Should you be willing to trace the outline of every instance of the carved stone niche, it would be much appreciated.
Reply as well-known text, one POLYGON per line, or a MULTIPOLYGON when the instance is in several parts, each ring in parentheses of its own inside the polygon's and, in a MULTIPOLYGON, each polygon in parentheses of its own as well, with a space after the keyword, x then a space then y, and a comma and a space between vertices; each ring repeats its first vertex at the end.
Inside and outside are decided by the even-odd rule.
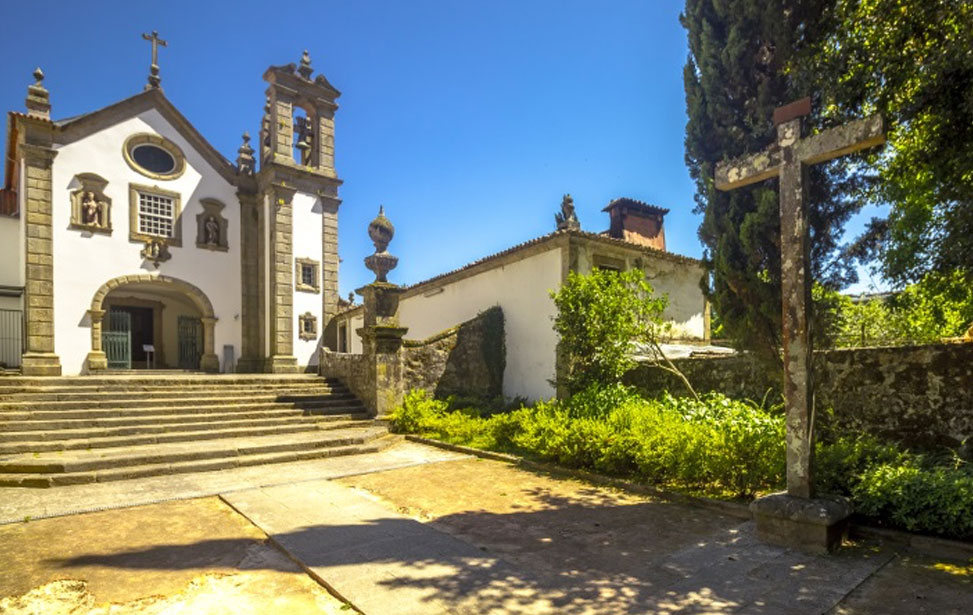
POLYGON ((74 177, 81 186, 70 193, 71 209, 71 219, 70 228, 96 233, 111 234, 111 199, 105 195, 104 190, 109 182, 103 178, 93 173, 82 173, 74 177))
POLYGON ((222 202, 211 198, 200 199, 203 211, 196 216, 197 226, 197 235, 196 244, 197 248, 226 252, 228 248, 228 222, 221 213, 225 206, 222 202))

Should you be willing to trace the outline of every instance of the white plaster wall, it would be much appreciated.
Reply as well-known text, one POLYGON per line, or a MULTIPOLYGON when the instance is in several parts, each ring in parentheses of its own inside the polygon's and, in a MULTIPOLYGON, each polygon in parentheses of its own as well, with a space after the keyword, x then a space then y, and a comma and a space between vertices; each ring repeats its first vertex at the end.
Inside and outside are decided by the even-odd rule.
MULTIPOLYGON (((0 286, 6 286, 23 288, 24 284, 24 274, 23 217, 0 216, 0 286)), ((23 300, 21 296, 15 297, 0 296, 0 309, 19 310, 23 308, 23 300)))
POLYGON ((110 279, 129 274, 159 273, 189 282, 203 291, 212 303, 217 321, 215 328, 215 351, 222 361, 223 345, 234 345, 236 356, 240 356, 241 331, 240 226, 239 203, 233 186, 222 178, 156 110, 150 110, 70 144, 59 146, 53 169, 53 190, 55 351, 60 357, 64 374, 75 374, 81 371, 90 348, 90 321, 86 313, 98 288, 110 279), (179 192, 182 196, 181 228, 183 246, 169 248, 172 258, 157 269, 139 255, 144 244, 129 240, 129 187, 132 183, 179 192), (175 143, 186 156, 187 168, 178 179, 162 181, 144 176, 129 167, 123 159, 122 149, 125 139, 134 133, 155 133, 175 143), (77 188, 76 175, 85 172, 96 173, 108 181, 105 193, 112 201, 111 218, 113 233, 109 236, 70 229, 70 192, 77 188), (196 215, 202 212, 200 198, 214 198, 226 204, 221 214, 228 220, 228 252, 219 252, 196 248, 196 215))
MULTIPOLYGON (((408 339, 422 339, 475 317, 478 313, 498 304, 502 308, 505 319, 506 366, 504 376, 504 396, 522 396, 535 400, 552 397, 556 391, 547 381, 554 378, 557 339, 552 320, 556 311, 548 292, 560 286, 561 254, 560 248, 553 248, 510 264, 496 267, 475 275, 443 286, 442 291, 427 295, 422 293, 403 299, 400 304, 400 323, 409 328, 408 339)), ((353 321, 352 329, 362 325, 353 321)))
POLYGON ((318 364, 318 349, 323 327, 322 272, 323 268, 322 257, 322 205, 320 199, 313 195, 297 192, 293 198, 293 222, 292 241, 294 262, 290 263, 294 274, 293 331, 294 335, 293 340, 294 355, 301 366, 318 364), (313 293, 295 290, 298 282, 296 264, 298 258, 312 259, 318 263, 318 277, 319 293, 313 293), (315 315, 318 323, 318 339, 305 341, 300 339, 299 316, 308 312, 315 315))
MULTIPOLYGON (((663 316, 672 323, 672 339, 687 340, 703 340, 705 336, 704 311, 704 299, 699 283, 704 271, 698 265, 640 254, 623 258, 629 267, 633 266, 637 257, 642 263, 642 268, 655 293, 659 295, 665 294, 668 298, 668 305, 663 316)), ((579 250, 578 273, 588 273, 592 270, 594 255, 602 253, 596 248, 579 250)), ((618 253, 606 251, 605 256, 619 258, 618 253)))

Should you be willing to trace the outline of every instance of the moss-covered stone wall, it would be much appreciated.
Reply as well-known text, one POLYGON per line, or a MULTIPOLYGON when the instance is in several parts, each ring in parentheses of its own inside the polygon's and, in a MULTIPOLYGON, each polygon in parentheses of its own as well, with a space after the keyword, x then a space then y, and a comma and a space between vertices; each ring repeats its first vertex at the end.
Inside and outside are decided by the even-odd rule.
MULTIPOLYGON (((869 433, 898 440, 913 446, 957 445, 973 434, 973 343, 946 343, 918 346, 844 349, 815 352, 815 389, 819 433, 838 430, 844 433, 869 433)), ((682 359, 674 361, 698 391, 719 391, 732 397, 749 398, 759 402, 769 393, 768 400, 780 401, 780 382, 778 376, 748 355, 736 355, 731 357, 682 359)), ((685 390, 677 379, 657 368, 642 365, 626 375, 626 381, 651 396, 667 390, 676 395, 685 395, 685 390)))
POLYGON ((406 340, 403 344, 405 389, 423 388, 433 393, 438 399, 452 395, 473 399, 492 400, 502 395, 505 364, 504 333, 504 317, 500 307, 493 307, 481 313, 473 319, 424 340, 418 341, 406 340))

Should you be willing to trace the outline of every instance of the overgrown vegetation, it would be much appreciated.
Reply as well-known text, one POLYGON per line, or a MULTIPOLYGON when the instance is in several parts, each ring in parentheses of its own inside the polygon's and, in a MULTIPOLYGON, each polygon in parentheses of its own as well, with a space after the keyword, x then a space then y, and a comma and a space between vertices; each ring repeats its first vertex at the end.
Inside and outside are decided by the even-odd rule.
MULTIPOLYGON (((785 468, 784 423, 779 407, 765 408, 751 402, 737 401, 718 394, 707 394, 700 400, 664 395, 656 400, 643 399, 630 388, 617 384, 590 387, 565 400, 543 402, 506 412, 482 412, 476 408, 451 409, 449 401, 435 400, 422 390, 412 390, 392 416, 394 430, 481 449, 513 453, 653 485, 717 497, 745 498, 782 488, 785 468)), ((857 511, 880 524, 939 535, 963 538, 973 537, 973 473, 958 459, 945 460, 905 451, 895 445, 864 437, 817 444, 817 482, 820 492, 850 496, 857 511)))
POLYGON ((877 297, 857 302, 848 297, 835 293, 832 298, 834 317, 832 321, 834 346, 853 347, 937 342, 944 338, 963 336, 973 323, 973 285, 967 284, 958 272, 948 279, 926 277, 919 283, 908 286, 901 292, 887 297, 877 297))
POLYGON ((594 386, 619 383, 625 373, 637 365, 633 355, 637 348, 647 349, 646 360, 656 367, 672 373, 682 381, 693 397, 698 397, 687 379, 665 356, 659 344, 670 336, 671 323, 663 319, 663 313, 668 304, 667 295, 656 296, 643 271, 634 269, 623 272, 596 269, 587 275, 571 271, 559 290, 550 292, 558 312, 553 325, 559 339, 559 352, 562 358, 562 369, 557 382, 569 393, 584 391, 594 386))

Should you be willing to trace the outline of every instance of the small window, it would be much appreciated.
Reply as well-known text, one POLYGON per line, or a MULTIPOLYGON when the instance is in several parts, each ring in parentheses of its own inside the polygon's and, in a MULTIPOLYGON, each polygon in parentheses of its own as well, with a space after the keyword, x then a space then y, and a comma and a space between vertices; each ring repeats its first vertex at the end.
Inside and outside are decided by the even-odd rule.
POLYGON ((139 192, 139 201, 138 224, 139 233, 159 237, 169 238, 173 236, 174 217, 175 209, 174 199, 161 195, 139 192))
POLYGON ((298 335, 301 340, 308 341, 313 340, 317 338, 317 317, 308 312, 299 316, 298 329, 298 335))
POLYGON ((320 291, 320 267, 318 261, 302 258, 296 259, 295 276, 295 286, 298 291, 317 293, 320 291))
POLYGON ((172 173, 176 167, 176 161, 170 153, 160 147, 150 144, 144 144, 133 147, 132 154, 133 160, 140 166, 154 173, 163 175, 172 173))

